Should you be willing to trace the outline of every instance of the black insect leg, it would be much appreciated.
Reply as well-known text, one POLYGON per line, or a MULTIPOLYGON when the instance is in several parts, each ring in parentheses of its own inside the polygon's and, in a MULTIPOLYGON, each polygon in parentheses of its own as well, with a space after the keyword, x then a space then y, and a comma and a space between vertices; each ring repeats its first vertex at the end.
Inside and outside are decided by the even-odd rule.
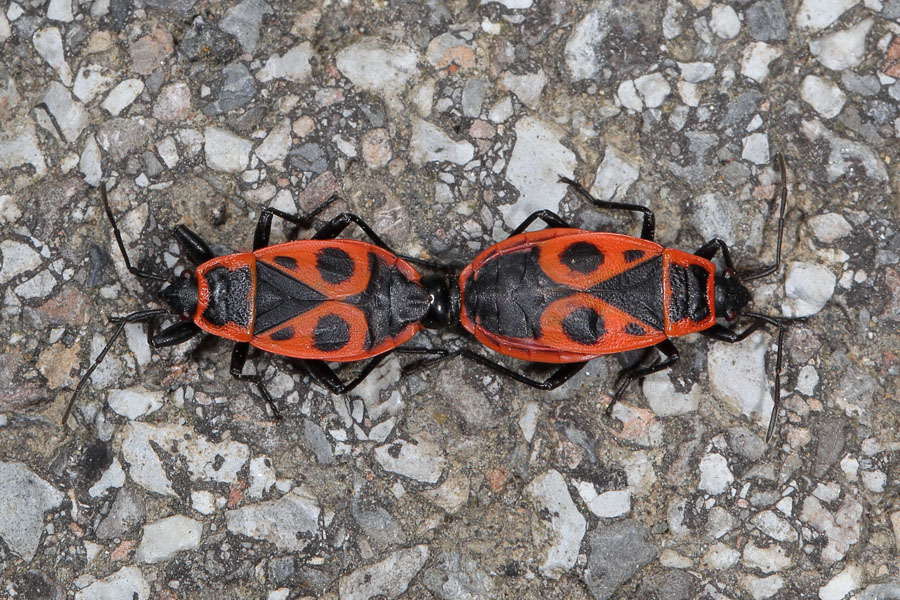
POLYGON ((707 260, 711 260, 717 252, 721 252, 723 261, 727 269, 734 271, 734 264, 728 246, 723 240, 716 238, 703 244, 694 254, 707 260))
POLYGON ((750 325, 739 333, 717 324, 701 333, 717 340, 729 343, 740 342, 765 325, 769 324, 778 327, 775 378, 773 392, 773 407, 766 436, 766 444, 770 441, 773 436, 777 417, 780 407, 780 397, 784 335, 788 324, 805 320, 806 319, 782 319, 754 313, 744 313, 753 319, 750 325))
POLYGON ((460 356, 473 361, 497 373, 534 388, 547 391, 558 388, 581 370, 589 361, 562 364, 544 380, 538 380, 526 376, 477 353, 467 349, 463 349, 449 352, 433 358, 414 362, 404 367, 403 374, 407 375, 432 366, 449 359, 460 356))
POLYGON ((781 263, 782 249, 782 245, 785 217, 785 210, 788 192, 786 167, 784 158, 782 154, 778 153, 775 157, 775 161, 781 177, 781 201, 779 210, 778 229, 776 251, 776 258, 774 264, 746 270, 738 273, 739 278, 744 281, 748 281, 761 278, 770 275, 778 270, 781 263))
POLYGON ((167 277, 139 269, 132 265, 129 258, 120 232, 109 204, 105 182, 101 182, 99 189, 101 197, 107 217, 113 229, 114 235, 126 266, 129 272, 137 277, 161 281, 168 281, 167 277))
POLYGON ((271 207, 265 208, 260 215, 254 237, 253 251, 269 246, 273 215, 277 216, 293 224, 299 228, 307 228, 311 226, 314 218, 334 202, 338 199, 338 195, 334 194, 314 209, 308 215, 304 216, 293 215, 271 207))
POLYGON ((567 177, 560 176, 559 181, 567 184, 580 195, 588 200, 597 208, 634 211, 643 213, 643 220, 641 236, 642 239, 653 241, 655 237, 655 216, 652 210, 641 205, 606 201, 601 200, 594 197, 579 183, 567 177))
POLYGON ((173 235, 179 244, 194 264, 201 264, 214 258, 214 254, 206 242, 198 235, 183 225, 179 225, 174 228, 173 235))
POLYGON ((64 426, 68 418, 74 405, 74 402, 81 390, 87 382, 91 375, 103 360, 113 344, 121 334, 124 329, 126 324, 131 323, 149 321, 163 315, 169 314, 167 310, 161 309, 153 309, 140 311, 121 317, 110 318, 110 321, 118 324, 115 330, 104 347, 91 365, 82 376, 71 396, 63 414, 61 422, 64 426))
POLYGON ((633 381, 641 379, 651 374, 667 369, 680 359, 680 355, 674 344, 667 339, 649 348, 636 363, 619 371, 616 381, 616 390, 610 403, 606 408, 607 415, 611 414, 612 409, 627 388, 633 381), (645 365, 649 357, 654 354, 653 350, 657 350, 666 357, 661 361, 654 360, 649 364, 645 365))
POLYGON ((250 346, 248 342, 239 342, 234 345, 231 358, 230 369, 230 373, 235 379, 256 385, 264 399, 272 411, 273 419, 279 420, 281 416, 270 394, 262 382, 262 374, 258 373, 254 375, 244 374, 243 369, 246 362, 248 352, 250 346))
POLYGON ((375 245, 412 263, 434 269, 443 271, 447 270, 447 266, 416 258, 398 254, 379 237, 375 232, 362 218, 355 214, 351 213, 341 213, 320 228, 311 239, 321 240, 334 239, 345 229, 351 224, 356 224, 372 241, 375 245))
POLYGON ((537 219, 541 219, 546 223, 548 227, 567 228, 573 227, 556 213, 552 211, 544 209, 533 213, 526 218, 523 222, 512 231, 508 237, 512 237, 521 233, 526 230, 529 225, 537 219))

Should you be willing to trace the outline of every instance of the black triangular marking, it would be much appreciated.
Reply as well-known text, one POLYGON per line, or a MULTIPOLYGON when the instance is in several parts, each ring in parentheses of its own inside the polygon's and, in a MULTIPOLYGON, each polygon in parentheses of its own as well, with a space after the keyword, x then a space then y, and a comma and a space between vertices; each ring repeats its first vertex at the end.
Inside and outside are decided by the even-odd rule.
POLYGON ((329 298, 299 280, 261 261, 257 261, 256 319, 254 326, 254 335, 260 335, 314 308, 329 298))
POLYGON ((660 331, 664 330, 663 295, 663 257, 659 255, 626 270, 621 273, 601 282, 586 291, 631 315, 640 321, 647 324, 660 331))

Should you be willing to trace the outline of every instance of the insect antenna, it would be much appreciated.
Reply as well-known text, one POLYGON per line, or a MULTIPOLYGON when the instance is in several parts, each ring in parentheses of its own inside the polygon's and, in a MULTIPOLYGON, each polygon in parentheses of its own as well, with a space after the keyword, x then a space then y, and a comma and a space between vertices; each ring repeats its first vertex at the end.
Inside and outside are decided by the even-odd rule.
POLYGON ((110 317, 110 322, 118 324, 114 332, 102 350, 94 361, 80 379, 67 404, 61 420, 64 426, 68 418, 74 405, 75 400, 95 369, 99 366, 114 343, 121 334, 126 324, 153 320, 154 318, 165 315, 170 314, 168 310, 162 309, 149 309, 135 312, 125 316, 119 317, 110 317))
POLYGON ((775 155, 775 160, 781 179, 781 200, 779 212, 777 242, 775 263, 771 265, 763 266, 741 271, 737 273, 738 277, 743 281, 749 281, 765 277, 777 271, 781 265, 782 255, 782 243, 785 219, 785 214, 788 188, 786 166, 783 154, 779 153, 775 155))
POLYGON ((137 268, 132 265, 129 258, 120 232, 109 204, 105 182, 101 182, 99 189, 104 206, 106 214, 112 226, 114 235, 128 271, 137 277, 165 282, 169 279, 164 276, 137 268))

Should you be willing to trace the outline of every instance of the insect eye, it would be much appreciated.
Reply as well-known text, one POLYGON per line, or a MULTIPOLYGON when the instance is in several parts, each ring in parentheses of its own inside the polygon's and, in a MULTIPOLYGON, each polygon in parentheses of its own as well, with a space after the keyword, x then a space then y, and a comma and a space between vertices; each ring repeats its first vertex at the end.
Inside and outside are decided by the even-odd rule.
POLYGON ((730 268, 726 268, 724 272, 724 276, 726 279, 730 279, 734 274, 734 270, 730 268))
POLYGON ((186 269, 181 272, 180 276, 182 279, 189 280, 193 278, 193 273, 189 270, 186 269))
POLYGON ((725 316, 726 320, 730 322, 734 321, 737 317, 736 311, 734 309, 730 309, 726 311, 725 316))
POLYGON ((192 317, 186 310, 179 315, 181 321, 185 322, 193 320, 192 319, 192 317))

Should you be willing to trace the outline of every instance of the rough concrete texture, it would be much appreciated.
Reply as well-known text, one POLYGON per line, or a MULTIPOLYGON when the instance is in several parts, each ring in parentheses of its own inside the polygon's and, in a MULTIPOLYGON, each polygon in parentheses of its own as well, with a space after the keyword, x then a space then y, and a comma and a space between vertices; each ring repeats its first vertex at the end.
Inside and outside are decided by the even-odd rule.
MULTIPOLYGON (((900 144, 900 3, 895 0, 597 0, 278 3, 264 0, 12 0, 0 12, 0 471, 0 596, 11 598, 430 598, 885 599, 898 597, 897 376, 900 366, 900 144), (283 358, 252 353, 245 372, 260 374, 284 416, 275 422, 255 387, 229 376, 230 344, 207 336, 170 348, 152 349, 143 323, 129 324, 84 388, 66 428, 59 421, 75 385, 113 332, 107 317, 158 306, 156 283, 128 273, 102 209, 97 187, 104 180, 131 259, 142 270, 174 274, 188 266, 170 232, 186 224, 221 253, 249 248, 262 207, 305 214, 336 192, 341 197, 319 219, 350 211, 360 214, 398 253, 461 266, 535 210, 550 208, 580 228, 638 234, 638 215, 596 209, 556 180, 573 176, 601 199, 643 204, 656 211, 658 242, 691 251, 715 236, 728 242, 739 269, 772 263, 775 255, 779 151, 787 160, 789 188, 781 269, 750 285, 760 314, 806 316, 785 335, 781 409, 773 442, 763 443, 774 378, 776 337, 770 327, 733 346, 696 335, 677 340, 681 362, 629 389, 609 417, 605 413, 617 372, 632 356, 598 359, 556 392, 539 392, 460 359, 402 378, 404 358, 387 359, 353 394, 335 396, 283 358)), ((420 334, 416 345, 479 349, 477 341, 455 331, 420 334)), ((511 359, 503 364, 537 377, 541 370, 511 359)), ((276 219, 273 241, 293 232, 276 219)))

